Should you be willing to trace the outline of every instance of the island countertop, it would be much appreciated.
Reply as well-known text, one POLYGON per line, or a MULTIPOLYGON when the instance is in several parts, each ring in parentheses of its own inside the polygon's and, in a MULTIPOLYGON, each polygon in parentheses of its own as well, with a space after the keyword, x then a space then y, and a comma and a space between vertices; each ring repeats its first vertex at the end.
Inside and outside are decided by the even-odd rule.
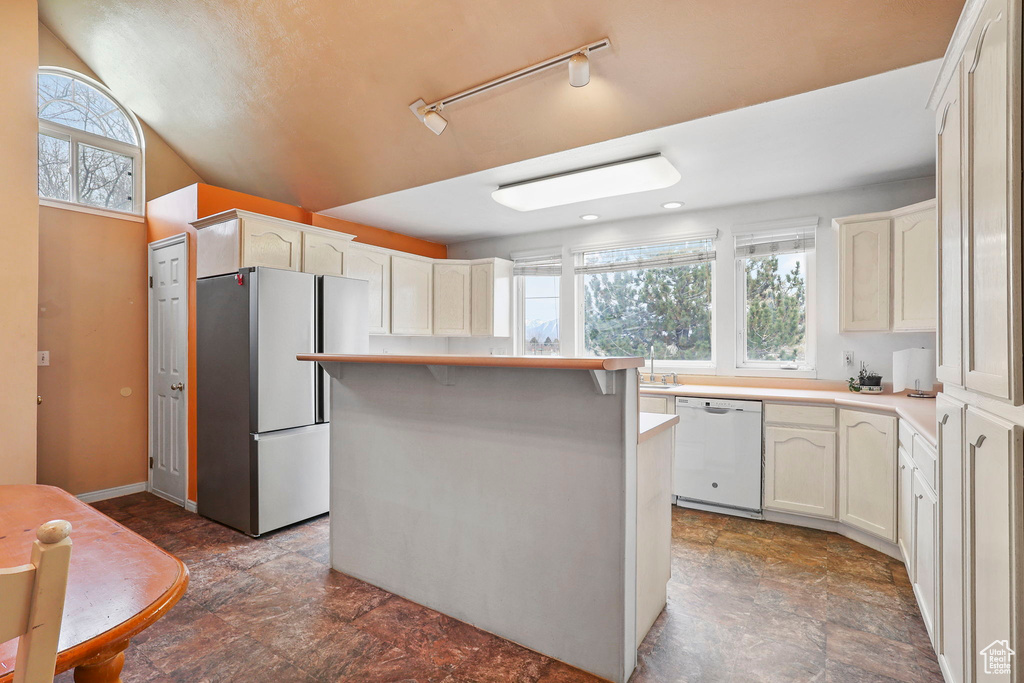
POLYGON ((643 357, 572 357, 550 356, 515 356, 435 355, 352 354, 299 354, 296 359, 303 361, 373 364, 425 365, 515 368, 589 370, 620 370, 643 367, 644 362, 643 357))

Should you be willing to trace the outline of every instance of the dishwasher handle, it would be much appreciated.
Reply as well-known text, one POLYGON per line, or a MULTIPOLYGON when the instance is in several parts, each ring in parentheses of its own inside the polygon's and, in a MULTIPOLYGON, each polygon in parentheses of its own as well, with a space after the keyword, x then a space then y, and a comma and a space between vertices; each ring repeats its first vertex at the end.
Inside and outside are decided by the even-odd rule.
POLYGON ((733 411, 729 409, 725 408, 707 407, 707 406, 702 408, 704 412, 719 415, 723 415, 733 411))

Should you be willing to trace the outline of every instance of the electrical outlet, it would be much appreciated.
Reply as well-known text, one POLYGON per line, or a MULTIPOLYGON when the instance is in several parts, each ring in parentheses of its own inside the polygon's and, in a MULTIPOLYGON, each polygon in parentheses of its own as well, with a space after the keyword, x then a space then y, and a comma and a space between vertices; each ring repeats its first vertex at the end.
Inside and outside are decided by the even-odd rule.
POLYGON ((854 351, 843 351, 843 356, 844 364, 848 366, 854 365, 854 351))
POLYGON ((50 366, 50 356, 49 351, 39 351, 38 354, 37 366, 50 366))

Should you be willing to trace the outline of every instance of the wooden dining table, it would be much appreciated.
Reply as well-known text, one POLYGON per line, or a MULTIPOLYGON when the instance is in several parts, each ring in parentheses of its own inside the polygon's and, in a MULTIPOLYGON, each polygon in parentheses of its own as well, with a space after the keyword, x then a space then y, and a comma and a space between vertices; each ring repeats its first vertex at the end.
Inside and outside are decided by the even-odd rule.
MULTIPOLYGON (((43 522, 63 518, 71 523, 72 551, 55 674, 74 668, 75 683, 114 683, 118 681, 130 639, 157 621, 173 607, 184 593, 188 583, 188 570, 182 562, 147 540, 59 488, 39 485, 0 485, 0 567, 11 567, 28 563, 36 530, 43 522)), ((12 681, 18 643, 16 639, 0 644, 0 683, 12 681)))

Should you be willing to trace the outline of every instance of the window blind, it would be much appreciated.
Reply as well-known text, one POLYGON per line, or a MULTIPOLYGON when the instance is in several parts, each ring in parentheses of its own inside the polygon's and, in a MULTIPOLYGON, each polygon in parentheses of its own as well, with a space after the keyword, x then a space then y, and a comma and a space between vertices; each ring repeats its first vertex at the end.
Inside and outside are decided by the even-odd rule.
POLYGON ((561 256, 547 256, 545 257, 539 257, 516 259, 513 265, 513 275, 518 276, 561 276, 561 256))
POLYGON ((575 274, 592 274, 676 267, 714 261, 716 256, 713 238, 707 237, 673 244, 657 245, 583 252, 580 264, 575 267, 575 274))
POLYGON ((808 225, 799 227, 790 226, 780 230, 766 230, 746 233, 738 232, 735 236, 735 253, 738 258, 800 253, 814 250, 816 225, 808 225))

